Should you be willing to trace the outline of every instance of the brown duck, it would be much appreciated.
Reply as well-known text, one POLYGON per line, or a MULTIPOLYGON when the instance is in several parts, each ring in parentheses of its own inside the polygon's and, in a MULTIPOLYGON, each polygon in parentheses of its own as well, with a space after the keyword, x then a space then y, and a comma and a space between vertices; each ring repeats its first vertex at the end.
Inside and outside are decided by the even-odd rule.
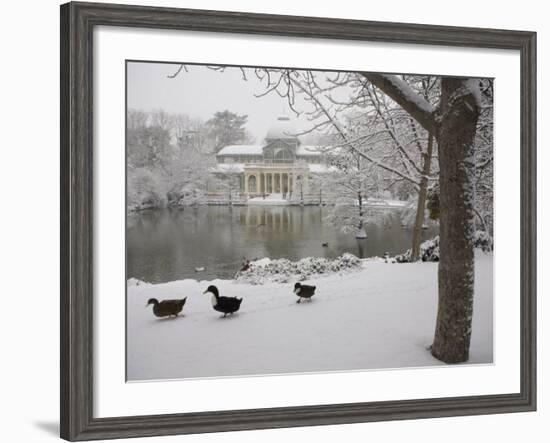
POLYGON ((176 317, 181 312, 186 301, 187 297, 182 299, 164 300, 159 302, 157 299, 153 298, 149 299, 146 306, 153 305, 153 312, 156 317, 161 317, 172 316, 176 317))

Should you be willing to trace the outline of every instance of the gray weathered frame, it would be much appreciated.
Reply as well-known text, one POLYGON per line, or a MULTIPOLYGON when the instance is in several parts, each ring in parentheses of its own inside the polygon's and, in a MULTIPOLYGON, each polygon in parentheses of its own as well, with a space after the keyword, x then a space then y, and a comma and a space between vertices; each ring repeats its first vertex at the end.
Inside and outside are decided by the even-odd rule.
POLYGON ((536 33, 530 32, 288 16, 88 3, 69 3, 61 6, 61 183, 61 307, 61 437, 70 441, 303 426, 528 411, 536 410, 536 33), (521 302, 521 393, 462 397, 295 407, 141 416, 93 418, 93 228, 92 60, 93 30, 97 25, 255 34, 455 46, 463 47, 509 49, 519 51, 521 59, 521 302))

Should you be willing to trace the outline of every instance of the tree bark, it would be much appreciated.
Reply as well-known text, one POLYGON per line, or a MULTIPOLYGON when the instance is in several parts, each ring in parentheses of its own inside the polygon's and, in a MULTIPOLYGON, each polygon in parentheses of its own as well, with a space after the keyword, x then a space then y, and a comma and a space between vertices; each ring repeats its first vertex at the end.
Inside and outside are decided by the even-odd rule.
POLYGON ((471 79, 443 77, 441 81, 441 100, 437 110, 432 112, 422 96, 415 97, 394 76, 379 74, 363 73, 363 75, 402 107, 431 134, 436 137, 439 149, 440 215, 440 258, 438 274, 438 309, 435 334, 431 352, 434 357, 446 363, 456 363, 468 361, 473 309, 474 271, 473 237, 474 233, 473 181, 474 167, 474 140, 480 109, 471 79))
POLYGON ((469 357, 473 308, 474 274, 474 256, 473 247, 474 225, 474 188, 473 183, 474 167, 474 140, 479 112, 479 106, 470 84, 471 80, 445 77, 442 81, 442 90, 440 110, 441 120, 438 136, 440 176, 440 257, 438 277, 439 300, 435 334, 432 349, 433 356, 447 363, 455 363, 467 361, 469 357))
POLYGON ((424 157, 422 176, 419 189, 417 205, 417 209, 413 234, 411 254, 411 261, 414 262, 419 259, 422 227, 424 222, 428 183, 428 179, 431 169, 431 162, 433 150, 433 136, 429 134, 427 151, 424 157))

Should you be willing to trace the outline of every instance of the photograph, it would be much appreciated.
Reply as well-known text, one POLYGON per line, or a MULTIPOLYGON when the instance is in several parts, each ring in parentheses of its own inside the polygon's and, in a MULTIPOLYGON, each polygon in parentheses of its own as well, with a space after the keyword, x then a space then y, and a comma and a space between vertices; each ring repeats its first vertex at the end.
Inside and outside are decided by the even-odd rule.
POLYGON ((352 72, 290 67, 232 66, 126 59, 126 376, 127 382, 200 378, 297 374, 493 364, 493 78, 439 77, 428 73, 396 73, 352 72), (437 139, 430 125, 439 124, 437 139))

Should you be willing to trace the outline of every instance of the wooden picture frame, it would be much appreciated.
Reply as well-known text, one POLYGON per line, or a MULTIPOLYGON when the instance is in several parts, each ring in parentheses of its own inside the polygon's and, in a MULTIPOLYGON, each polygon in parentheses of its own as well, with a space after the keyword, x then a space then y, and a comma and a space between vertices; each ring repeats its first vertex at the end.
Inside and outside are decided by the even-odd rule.
POLYGON ((85 3, 69 3, 61 6, 61 305, 61 437, 69 441, 244 430, 469 415, 533 411, 536 407, 536 33, 527 32, 319 18, 85 3), (517 394, 508 394, 308 406, 141 416, 98 418, 93 417, 93 210, 92 76, 93 30, 97 26, 110 26, 256 34, 305 38, 339 39, 518 50, 521 58, 521 314, 521 391, 517 394))

